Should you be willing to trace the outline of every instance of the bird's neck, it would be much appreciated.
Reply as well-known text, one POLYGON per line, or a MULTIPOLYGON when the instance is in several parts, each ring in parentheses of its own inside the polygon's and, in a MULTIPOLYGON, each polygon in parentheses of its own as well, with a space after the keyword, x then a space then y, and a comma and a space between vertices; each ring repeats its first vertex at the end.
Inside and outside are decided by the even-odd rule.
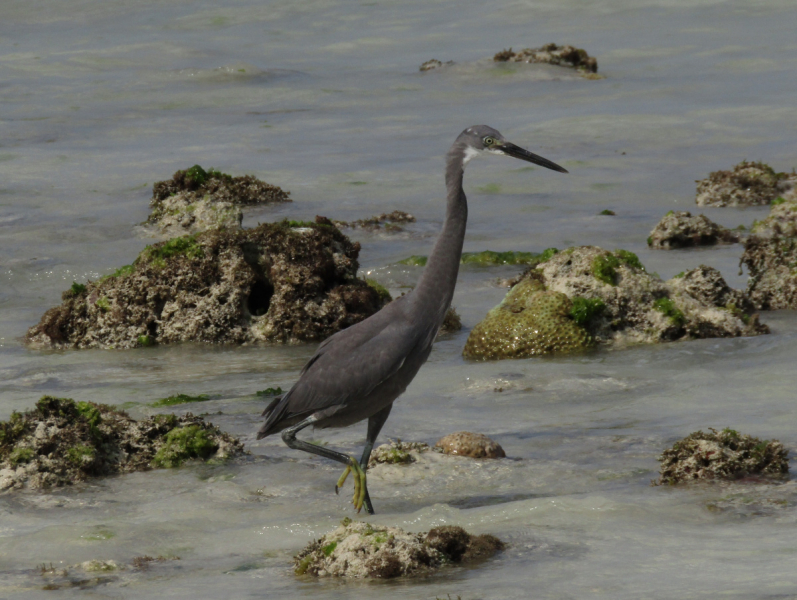
POLYGON ((445 223, 429 257, 426 266, 418 284, 413 293, 415 304, 424 313, 417 316, 421 319, 427 320, 437 327, 441 324, 450 305, 454 293, 461 257, 467 222, 467 201, 462 187, 464 166, 464 148, 454 146, 447 155, 446 181, 447 193, 447 203, 445 223))

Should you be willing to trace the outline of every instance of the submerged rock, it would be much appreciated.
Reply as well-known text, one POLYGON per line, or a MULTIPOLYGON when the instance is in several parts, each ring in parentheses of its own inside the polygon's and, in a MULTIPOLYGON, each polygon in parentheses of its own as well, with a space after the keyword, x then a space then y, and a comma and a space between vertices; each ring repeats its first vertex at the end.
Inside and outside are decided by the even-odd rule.
POLYGON ((434 448, 446 454, 476 458, 506 458, 505 452, 499 444, 483 434, 463 431, 447 435, 442 438, 435 444, 434 448))
POLYGON ((703 215, 692 216, 690 212, 684 211, 669 211, 653 229, 647 241, 649 246, 659 249, 669 249, 696 246, 714 245, 720 242, 735 243, 739 241, 739 234, 715 223, 703 215))
POLYGON ((376 290, 357 277, 359 247, 333 226, 285 221, 243 230, 213 230, 148 246, 132 264, 98 280, 72 286, 63 296, 63 304, 47 311, 37 325, 30 328, 25 339, 34 346, 69 348, 126 348, 163 343, 193 342, 237 344, 259 342, 296 343, 306 341, 317 341, 362 320, 379 310, 385 301, 376 290))
POLYGON ((461 330, 462 326, 461 317, 456 311, 454 307, 449 307, 439 330, 438 335, 450 334, 461 330))
POLYGON ((608 251, 595 247, 585 246, 572 248, 556 254, 525 274, 498 307, 491 310, 487 317, 472 330, 463 352, 464 357, 478 359, 520 358, 555 352, 571 352, 590 347, 593 343, 618 345, 641 342, 656 342, 711 337, 730 337, 768 333, 768 328, 758 322, 757 315, 750 314, 754 307, 743 293, 730 288, 715 269, 703 266, 664 282, 657 276, 646 272, 636 255, 624 250, 608 251))
POLYGON ((538 48, 528 48, 515 52, 511 48, 497 53, 492 60, 496 62, 512 62, 545 63, 573 68, 580 71, 591 73, 597 73, 598 69, 597 59, 589 56, 585 50, 569 45, 559 46, 551 43, 538 48))
POLYGON ((710 428, 710 433, 698 431, 675 443, 673 447, 663 452, 659 459, 661 463, 659 480, 654 481, 654 485, 673 484, 697 480, 709 480, 720 479, 731 480, 754 475, 777 477, 784 477, 788 472, 788 452, 778 440, 762 440, 727 428, 720 432, 710 428))
POLYGON ((262 181, 253 176, 234 177, 212 169, 206 171, 198 164, 189 169, 177 171, 171 180, 156 182, 153 187, 153 196, 150 203, 151 212, 146 223, 156 226, 163 234, 182 235, 214 228, 239 228, 242 217, 241 206, 280 202, 290 202, 289 194, 278 187, 262 181))
POLYGON ((243 454, 243 446, 238 440, 190 413, 180 418, 172 414, 155 416, 137 422, 124 412, 105 405, 46 396, 38 401, 34 409, 23 413, 14 412, 8 421, 0 423, 0 491, 25 487, 37 489, 69 485, 94 477, 160 468, 176 467, 191 459, 224 459, 243 454))
POLYGON ((729 206, 762 205, 771 203, 775 198, 793 188, 797 181, 797 174, 777 173, 770 166, 760 162, 751 162, 743 161, 729 171, 717 171, 710 173, 708 178, 697 181, 696 204, 702 206, 729 206))
POLYGON ((797 308, 797 274, 793 266, 797 263, 797 192, 793 191, 775 199, 769 216, 753 224, 750 235, 745 241, 745 248, 740 261, 748 268, 749 276, 747 291, 756 308, 764 310, 787 309, 797 308))
POLYGON ((425 534, 413 534, 396 527, 384 527, 345 519, 340 527, 311 543, 294 558, 296 574, 320 577, 378 578, 385 579, 431 572, 450 564, 460 564, 490 557, 504 548, 503 542, 489 534, 476 536, 470 535, 460 527, 452 526, 437 527, 425 534))
POLYGON ((431 450, 429 445, 423 442, 403 442, 399 439, 379 446, 372 452, 368 465, 370 468, 378 464, 409 464, 417 461, 417 455, 431 450))
POLYGON ((412 223, 416 222, 416 218, 412 215, 403 211, 396 210, 389 213, 384 213, 365 219, 350 221, 329 220, 324 217, 317 217, 317 221, 321 219, 325 220, 320 222, 327 222, 339 228, 350 228, 355 229, 360 228, 369 231, 375 231, 383 229, 389 232, 403 231, 403 228, 398 224, 403 223, 412 223))
POLYGON ((419 70, 422 72, 449 66, 454 64, 454 61, 443 62, 439 60, 435 59, 431 59, 421 64, 419 70))

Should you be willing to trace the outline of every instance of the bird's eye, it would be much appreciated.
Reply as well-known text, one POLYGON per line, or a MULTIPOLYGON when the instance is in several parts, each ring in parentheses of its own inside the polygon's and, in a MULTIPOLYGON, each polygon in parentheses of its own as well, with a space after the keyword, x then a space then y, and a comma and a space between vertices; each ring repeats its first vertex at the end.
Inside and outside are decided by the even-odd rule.
POLYGON ((486 146, 490 146, 494 144, 495 142, 494 138, 490 137, 485 137, 487 138, 484 138, 483 142, 485 145, 486 146))

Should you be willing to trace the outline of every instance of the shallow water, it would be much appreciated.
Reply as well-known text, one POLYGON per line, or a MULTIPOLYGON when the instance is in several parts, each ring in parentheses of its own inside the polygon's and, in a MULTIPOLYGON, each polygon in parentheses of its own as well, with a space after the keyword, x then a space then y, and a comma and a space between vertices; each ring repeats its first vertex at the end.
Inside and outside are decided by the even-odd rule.
MULTIPOLYGON (((233 2, 9 2, 0 7, 0 416, 28 408, 44 393, 115 404, 135 402, 133 416, 149 414, 143 403, 175 393, 209 393, 214 399, 200 407, 221 427, 243 438, 252 456, 233 464, 144 473, 91 482, 74 489, 0 496, 0 597, 192 598, 299 597, 478 598, 797 598, 796 482, 761 489, 749 484, 671 489, 651 487, 662 448, 695 429, 728 426, 796 448, 797 316, 787 311, 763 315, 773 334, 756 338, 696 341, 563 358, 470 364, 459 356, 469 329, 505 294, 494 282, 518 269, 463 267, 454 301, 466 329, 438 343, 428 363, 396 406, 381 436, 430 442, 456 430, 480 430, 502 443, 510 460, 483 463, 433 456, 412 468, 377 467, 368 478, 380 522, 418 531, 446 522, 497 535, 511 544, 504 554, 478 567, 452 569, 430 578, 384 583, 310 581, 293 577, 290 556, 351 513, 346 496, 332 493, 339 466, 286 449, 278 438, 254 441, 263 402, 252 395, 261 388, 290 385, 314 348, 158 348, 123 351, 40 352, 26 349, 19 340, 69 285, 127 265, 148 242, 134 226, 146 218, 152 183, 196 162, 236 174, 253 173, 292 192, 293 203, 247 213, 246 224, 292 217, 360 218, 400 208, 419 219, 399 235, 351 233, 362 244, 361 269, 398 292, 416 281, 421 269, 394 265, 401 257, 428 252, 443 217, 442 157, 457 133, 469 125, 488 122, 516 142, 570 169, 568 177, 501 159, 471 162, 465 181, 471 208, 466 250, 532 250, 581 244, 628 248, 664 278, 701 263, 718 267, 732 286, 743 287, 738 245, 698 251, 648 252, 644 239, 666 210, 693 210, 694 180, 745 159, 766 161, 781 171, 794 168, 796 9, 792 1, 640 0, 505 2, 233 2), (589 81, 554 67, 494 65, 487 59, 501 49, 551 42, 576 44, 598 58, 603 80, 589 81), (144 554, 181 556, 145 571, 110 572, 101 583, 45 592, 36 565, 68 566, 92 558, 123 562, 144 554), (419 74, 418 65, 431 57, 458 62, 450 69, 419 74), (618 216, 597 216, 606 207, 618 216)), ((365 427, 312 433, 313 439, 350 452, 359 451, 365 427)), ((761 208, 700 210, 726 226, 747 225, 767 212, 761 208)))

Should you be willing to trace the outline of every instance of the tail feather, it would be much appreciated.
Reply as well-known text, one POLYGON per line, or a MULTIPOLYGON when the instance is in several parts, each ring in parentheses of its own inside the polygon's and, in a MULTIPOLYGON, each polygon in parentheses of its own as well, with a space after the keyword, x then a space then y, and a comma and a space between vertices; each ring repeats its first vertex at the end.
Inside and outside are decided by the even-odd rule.
POLYGON ((258 440, 274 433, 282 429, 278 424, 286 415, 288 407, 290 392, 280 397, 273 399, 262 413, 266 420, 259 430, 257 436, 258 440))

